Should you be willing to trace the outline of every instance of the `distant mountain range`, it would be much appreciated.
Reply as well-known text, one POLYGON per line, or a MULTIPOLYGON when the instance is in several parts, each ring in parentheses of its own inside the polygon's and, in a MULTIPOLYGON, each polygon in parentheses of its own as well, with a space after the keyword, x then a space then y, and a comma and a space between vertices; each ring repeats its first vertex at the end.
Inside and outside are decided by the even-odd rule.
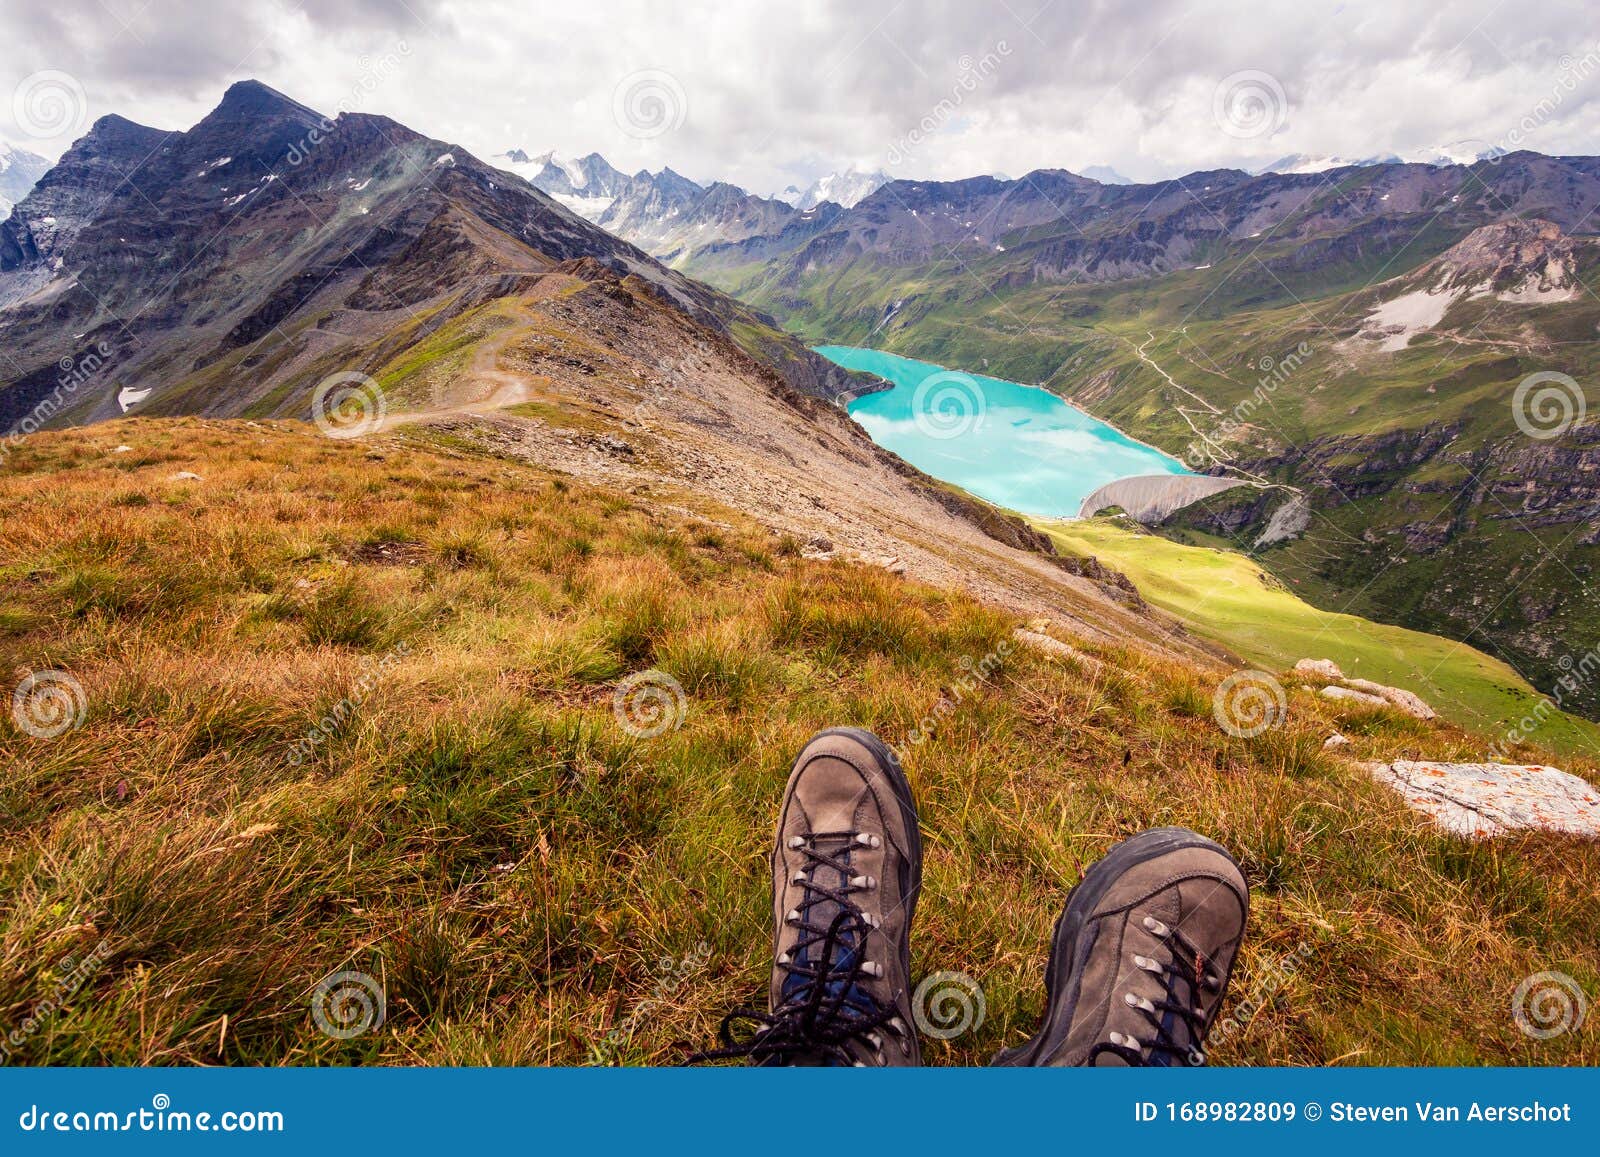
POLYGON ((0 220, 8 215, 13 205, 24 197, 51 166, 49 160, 0 139, 0 220))
POLYGON ((1456 141, 1437 148, 1412 151, 1404 155, 1392 153, 1354 159, 1334 155, 1290 154, 1256 170, 1257 174, 1271 173, 1286 174, 1316 173, 1343 167, 1368 167, 1387 164, 1424 164, 1440 167, 1472 164, 1480 161, 1493 160, 1505 154, 1505 150, 1477 141, 1456 141))
POLYGON ((627 176, 595 152, 572 160, 551 152, 534 155, 516 147, 490 158, 575 212, 670 264, 681 264, 707 246, 781 234, 795 224, 808 225, 825 205, 824 217, 857 203, 891 180, 886 173, 852 170, 824 175, 804 190, 791 186, 775 197, 764 197, 722 180, 703 185, 667 167, 655 173, 644 170, 627 176))

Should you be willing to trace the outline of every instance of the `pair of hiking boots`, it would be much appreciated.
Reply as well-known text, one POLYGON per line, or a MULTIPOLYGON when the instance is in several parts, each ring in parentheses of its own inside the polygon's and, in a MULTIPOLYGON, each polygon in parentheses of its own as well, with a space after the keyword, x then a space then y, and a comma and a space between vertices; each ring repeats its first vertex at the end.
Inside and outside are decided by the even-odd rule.
MULTIPOLYGON (((737 1009, 721 1025, 722 1046, 697 1059, 745 1058, 758 1065, 920 1065, 910 980, 910 930, 921 881, 921 838, 909 783, 893 752, 879 738, 859 729, 833 729, 813 737, 797 759, 785 791, 772 858, 775 936, 768 1011, 737 1009)), ((1056 924, 1046 976, 1047 1008, 1040 1030, 1022 1045, 1001 1051, 992 1063, 1003 1066, 1204 1065, 1204 1039, 1223 997, 1246 922, 1249 891, 1237 864, 1221 846, 1183 828, 1160 828, 1122 841, 1082 876, 1056 924)))

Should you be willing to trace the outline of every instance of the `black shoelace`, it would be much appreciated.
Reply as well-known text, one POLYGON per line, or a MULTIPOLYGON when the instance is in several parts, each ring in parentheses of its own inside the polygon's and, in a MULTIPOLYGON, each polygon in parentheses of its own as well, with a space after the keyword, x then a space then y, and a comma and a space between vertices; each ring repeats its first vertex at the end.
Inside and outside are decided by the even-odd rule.
POLYGON ((796 910, 800 937, 778 966, 791 980, 782 986, 786 995, 780 1007, 771 1012, 739 1007, 725 1016, 718 1031, 723 1047, 691 1056, 689 1064, 742 1057, 758 1064, 857 1064, 850 1046, 865 1042, 878 1051, 877 1029, 899 1032, 896 1008, 883 1006, 860 982, 872 976, 863 950, 871 927, 852 897, 870 886, 854 883, 848 855, 858 833, 812 833, 802 849, 812 862, 800 882, 805 897, 796 910), (838 908, 825 926, 812 922, 812 911, 821 904, 838 908), (819 868, 832 872, 844 883, 832 888, 816 880, 819 868), (818 849, 818 843, 845 841, 841 852, 831 855, 818 849), (736 1037, 735 1026, 753 1025, 755 1031, 736 1037))
POLYGON ((1149 1022, 1151 1035, 1131 1043, 1099 1042, 1090 1050, 1087 1061, 1091 1066, 1101 1054, 1115 1055, 1131 1066, 1146 1066, 1152 1063, 1149 1055, 1158 1053, 1176 1059, 1189 1066, 1203 1066, 1206 1062, 1203 1047, 1207 1026, 1199 1001, 1201 991, 1216 989, 1221 985, 1213 964, 1175 929, 1167 929, 1164 937, 1172 960, 1163 967, 1166 995, 1146 1008, 1140 1005, 1132 1006, 1149 1022), (1188 1031, 1188 1041, 1176 1040, 1171 1032, 1181 1023, 1188 1031))

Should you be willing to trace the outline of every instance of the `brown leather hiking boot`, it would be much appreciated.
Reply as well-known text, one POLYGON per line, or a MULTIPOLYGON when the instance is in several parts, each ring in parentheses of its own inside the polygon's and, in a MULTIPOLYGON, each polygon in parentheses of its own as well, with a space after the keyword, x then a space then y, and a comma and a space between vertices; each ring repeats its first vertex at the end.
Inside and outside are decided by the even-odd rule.
POLYGON ((879 738, 859 729, 833 729, 814 736, 797 758, 784 795, 772 858, 775 935, 768 1012, 738 1009, 723 1020, 722 1047, 698 1059, 745 1057, 760 1065, 918 1065, 921 1060, 910 1007, 909 932, 921 879, 921 840, 909 784, 894 754, 879 738), (736 1042, 731 1029, 742 1020, 758 1026, 750 1038, 736 1042))
POLYGON ((1047 1011, 1038 1035, 1019 1047, 1000 1052, 992 1063, 1006 1066, 1203 1065, 1205 1037, 1222 1000, 1246 924, 1249 890, 1235 860, 1219 845, 1183 828, 1160 828, 1126 839, 1090 868, 1073 891, 1055 928, 1047 974, 1047 1011))

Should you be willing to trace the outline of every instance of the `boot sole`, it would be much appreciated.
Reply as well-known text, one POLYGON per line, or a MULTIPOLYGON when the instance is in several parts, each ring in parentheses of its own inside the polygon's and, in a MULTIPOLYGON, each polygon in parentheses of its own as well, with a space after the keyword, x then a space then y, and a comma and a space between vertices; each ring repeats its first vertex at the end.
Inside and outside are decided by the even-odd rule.
POLYGON ((1091 866, 1071 892, 1066 905, 1055 925, 1046 976, 1046 1017, 1038 1032, 1024 1044, 998 1052, 990 1064, 1003 1067, 1023 1067, 1035 1065, 1047 1044, 1060 1044, 1052 1038, 1059 1026, 1063 1039, 1075 1011, 1078 993, 1067 989, 1072 972, 1083 963, 1077 960, 1079 938, 1083 928, 1112 886, 1128 871, 1140 864, 1175 851, 1198 847, 1216 851, 1238 866, 1231 854, 1219 844, 1187 829, 1167 826, 1142 832, 1115 845, 1104 857, 1091 866))

